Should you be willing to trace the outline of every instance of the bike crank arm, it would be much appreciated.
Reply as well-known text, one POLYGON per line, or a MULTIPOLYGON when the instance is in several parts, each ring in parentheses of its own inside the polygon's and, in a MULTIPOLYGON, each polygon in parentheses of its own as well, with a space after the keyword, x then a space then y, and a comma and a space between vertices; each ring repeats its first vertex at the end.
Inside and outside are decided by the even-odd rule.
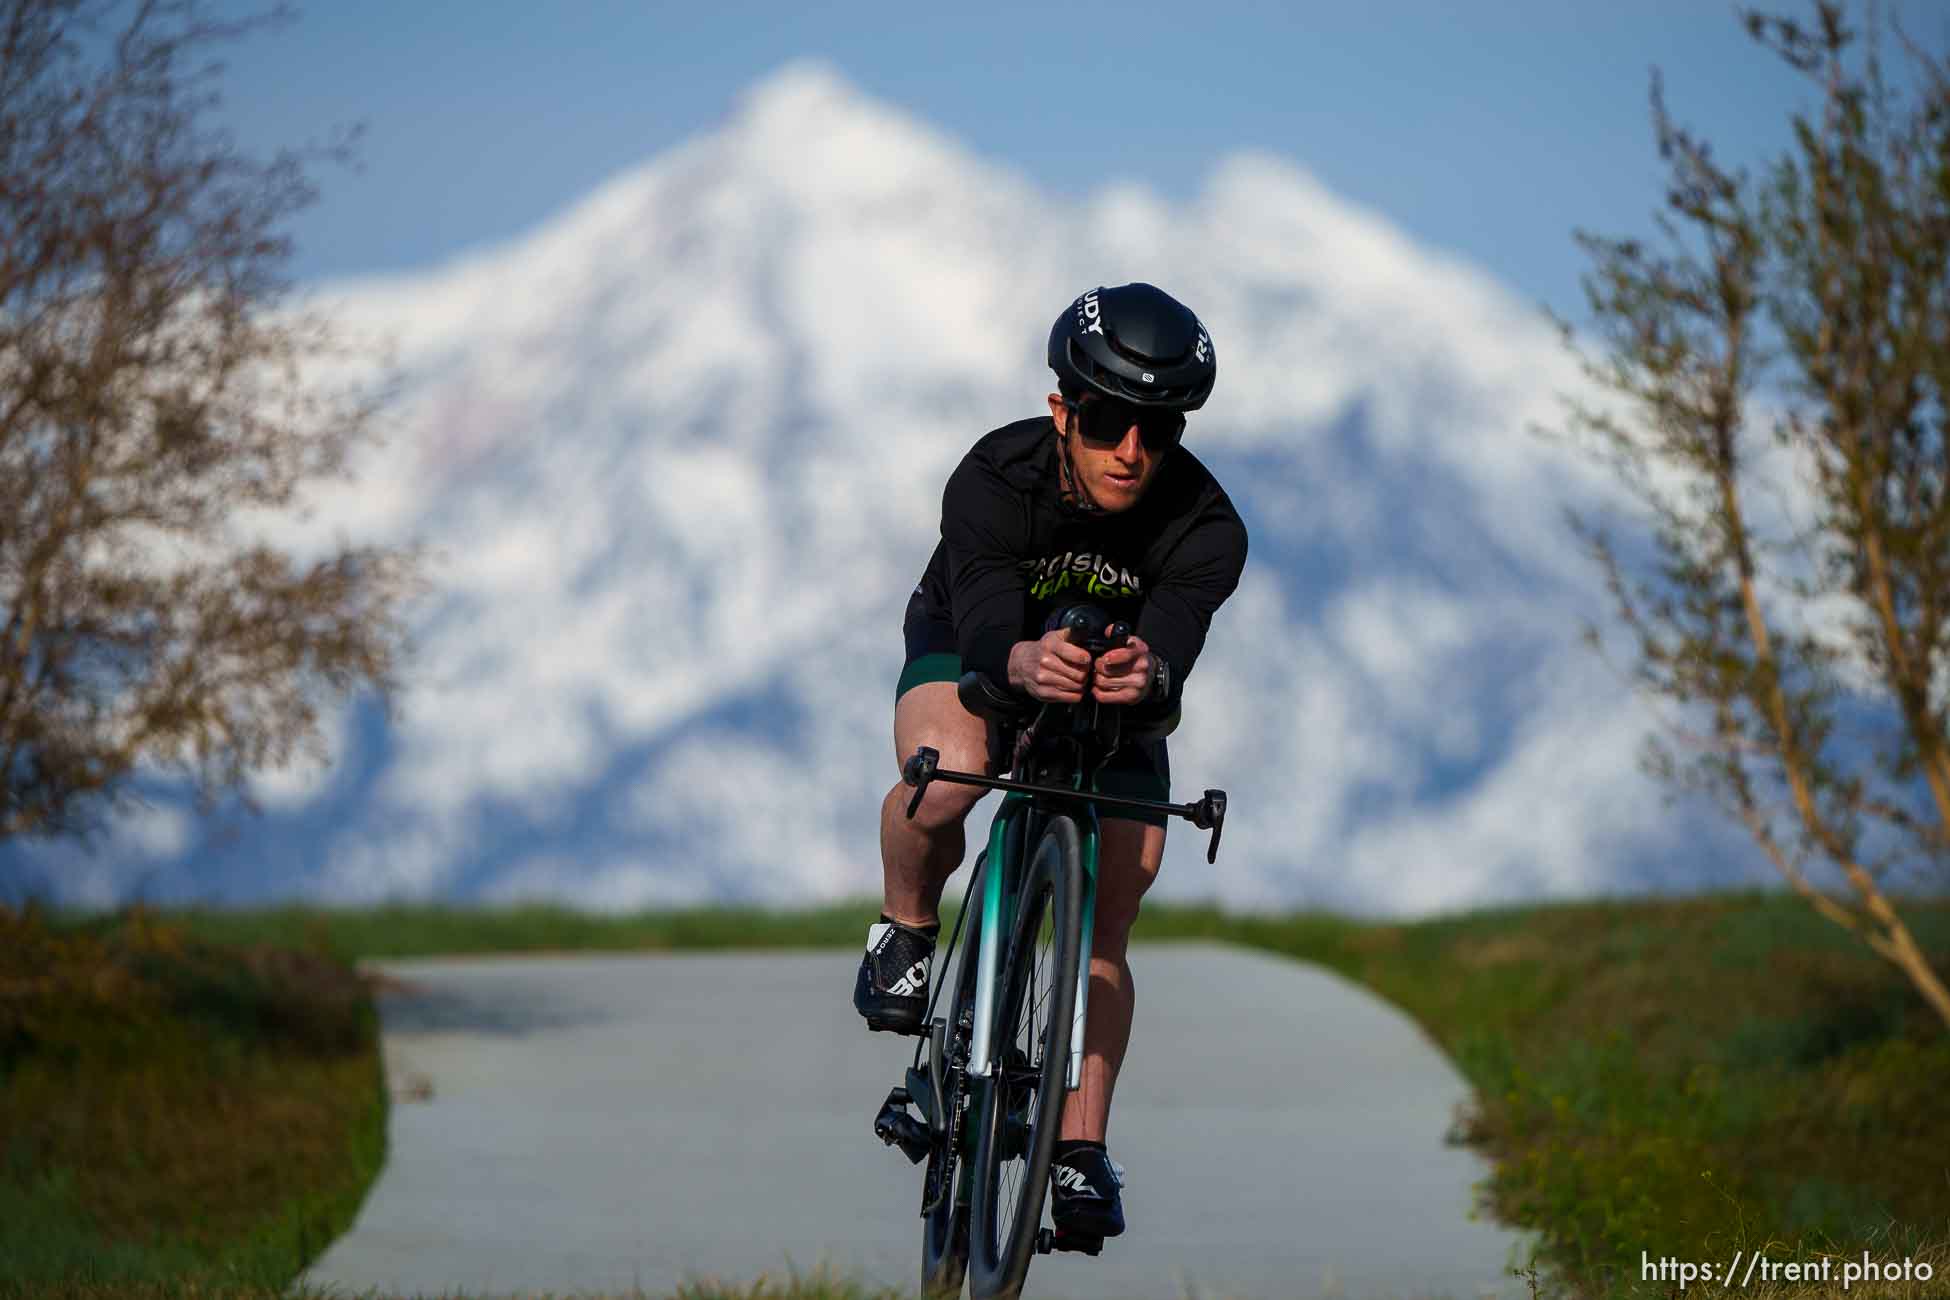
POLYGON ((1223 790, 1207 789, 1201 799, 1183 805, 1046 786, 937 768, 939 751, 923 745, 903 763, 902 780, 916 789, 907 809, 908 818, 914 818, 929 782, 936 780, 1022 794, 1049 796, 1092 803, 1101 808, 1120 808, 1159 812, 1185 819, 1198 828, 1213 831, 1207 854, 1208 863, 1215 863, 1227 807, 1227 796, 1223 790))

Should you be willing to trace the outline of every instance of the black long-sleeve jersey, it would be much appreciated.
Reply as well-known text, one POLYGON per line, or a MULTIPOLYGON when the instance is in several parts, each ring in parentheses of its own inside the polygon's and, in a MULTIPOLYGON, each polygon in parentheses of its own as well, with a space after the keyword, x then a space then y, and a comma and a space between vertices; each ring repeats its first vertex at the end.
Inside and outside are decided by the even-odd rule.
POLYGON ((1247 532, 1231 501, 1205 466, 1181 445, 1168 452, 1140 501, 1126 512, 1086 514, 1061 501, 1054 421, 1045 417, 1011 423, 984 436, 965 456, 944 489, 940 540, 913 598, 923 616, 951 626, 964 670, 982 670, 999 684, 1007 682, 1007 654, 1016 642, 1041 637, 1050 612, 1086 600, 1133 624, 1138 635, 1168 664, 1173 703, 1202 648, 1212 615, 1236 587, 1247 553, 1247 532))

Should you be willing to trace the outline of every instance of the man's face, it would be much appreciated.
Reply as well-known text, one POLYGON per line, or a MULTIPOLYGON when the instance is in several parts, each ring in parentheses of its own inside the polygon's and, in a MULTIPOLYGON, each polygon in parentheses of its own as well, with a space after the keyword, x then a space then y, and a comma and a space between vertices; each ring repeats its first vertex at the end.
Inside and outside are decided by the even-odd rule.
MULTIPOLYGON (((1060 436, 1067 441, 1074 471, 1086 493, 1107 512, 1125 511, 1137 503, 1176 441, 1176 435, 1164 436, 1159 426, 1170 426, 1174 420, 1149 413, 1141 416, 1137 409, 1087 394, 1080 398, 1076 420, 1060 394, 1049 394, 1049 405, 1060 436), (1154 422, 1148 441, 1141 423, 1154 422)), ((1182 429, 1182 418, 1174 422, 1182 429)))

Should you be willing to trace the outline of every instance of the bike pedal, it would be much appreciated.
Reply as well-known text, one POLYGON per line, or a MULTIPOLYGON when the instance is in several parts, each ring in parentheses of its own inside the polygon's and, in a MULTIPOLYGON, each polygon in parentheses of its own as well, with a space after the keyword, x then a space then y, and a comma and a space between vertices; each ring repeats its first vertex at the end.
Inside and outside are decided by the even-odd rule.
POLYGON ((896 1146, 915 1164, 919 1164, 928 1154, 930 1135, 928 1129, 905 1111, 911 1099, 905 1088, 895 1087, 873 1121, 873 1132, 885 1145, 896 1146))
POLYGON ((1093 1257, 1100 1255, 1104 1241, 1102 1237, 1071 1233, 1059 1233, 1047 1227, 1039 1229, 1034 1248, 1038 1254, 1046 1254, 1059 1251, 1082 1253, 1093 1257))
POLYGON ((894 1033, 901 1036, 926 1037, 928 1032, 926 1026, 890 1022, 869 1017, 866 1022, 870 1031, 894 1033))

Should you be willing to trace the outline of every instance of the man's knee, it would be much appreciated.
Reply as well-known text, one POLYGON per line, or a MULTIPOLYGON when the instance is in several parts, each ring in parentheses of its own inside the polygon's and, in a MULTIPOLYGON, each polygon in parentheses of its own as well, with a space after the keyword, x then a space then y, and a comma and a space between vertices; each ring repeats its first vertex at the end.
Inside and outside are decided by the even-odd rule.
MULTIPOLYGON (((951 826, 961 825, 977 802, 988 792, 982 788, 943 781, 932 781, 929 785, 911 821, 924 831, 933 834, 951 826)), ((902 784, 895 792, 903 801, 901 816, 906 817, 906 802, 912 799, 913 789, 902 784)), ((980 770, 959 767, 944 758, 940 766, 953 770, 980 770)))
MULTIPOLYGON (((895 721, 896 762, 903 762, 921 745, 937 750, 939 769, 985 774, 988 760, 986 724, 968 713, 961 705, 952 682, 929 682, 912 687, 897 701, 895 721)), ((981 788, 944 781, 931 782, 913 819, 930 834, 947 827, 960 824, 986 791, 981 788)))

